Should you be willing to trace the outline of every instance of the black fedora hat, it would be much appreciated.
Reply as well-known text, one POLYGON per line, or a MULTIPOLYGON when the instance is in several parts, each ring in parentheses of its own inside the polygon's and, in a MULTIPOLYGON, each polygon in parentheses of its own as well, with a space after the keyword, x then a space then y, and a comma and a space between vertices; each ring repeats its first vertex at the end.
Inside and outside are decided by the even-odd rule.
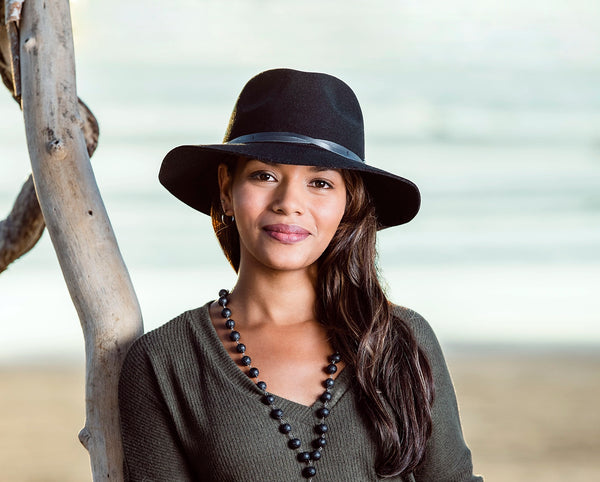
POLYGON ((217 167, 224 159, 233 156, 283 164, 306 165, 358 171, 362 176, 375 206, 380 229, 409 222, 417 213, 420 205, 420 195, 417 186, 409 180, 366 164, 364 160, 364 130, 362 114, 357 98, 348 85, 331 75, 286 69, 275 69, 258 74, 245 85, 236 103, 222 144, 179 146, 170 151, 163 160, 159 175, 160 182, 175 196, 190 206, 209 215, 213 198, 218 194, 217 167))

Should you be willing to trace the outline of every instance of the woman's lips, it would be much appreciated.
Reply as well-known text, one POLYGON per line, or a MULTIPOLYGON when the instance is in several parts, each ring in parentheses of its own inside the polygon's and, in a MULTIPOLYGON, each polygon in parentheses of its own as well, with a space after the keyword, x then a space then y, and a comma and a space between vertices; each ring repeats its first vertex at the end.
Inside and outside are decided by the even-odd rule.
POLYGON ((300 226, 283 224, 275 224, 264 226, 263 229, 269 236, 285 244, 292 244, 306 239, 310 234, 310 232, 300 226))

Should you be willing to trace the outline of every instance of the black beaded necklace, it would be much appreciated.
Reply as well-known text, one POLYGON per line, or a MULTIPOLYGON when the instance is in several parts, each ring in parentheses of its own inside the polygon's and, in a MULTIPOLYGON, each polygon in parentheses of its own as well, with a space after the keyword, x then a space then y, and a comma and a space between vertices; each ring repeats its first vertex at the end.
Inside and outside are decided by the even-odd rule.
MULTIPOLYGON (((304 465, 301 472, 302 476, 307 479, 312 479, 316 474, 314 463, 322 458, 322 451, 327 442, 325 436, 329 429, 324 420, 331 414, 327 404, 332 398, 331 390, 336 382, 331 376, 337 372, 337 365, 341 360, 341 355, 336 352, 328 357, 329 363, 324 370, 329 376, 323 383, 325 390, 317 399, 322 404, 315 412, 317 423, 314 430, 317 436, 312 443, 312 451, 303 450, 301 440, 293 435, 291 425, 284 420, 283 410, 275 406, 275 397, 267 391, 267 384, 263 381, 257 381, 256 385, 262 392, 262 402, 271 408, 270 417, 279 422, 279 432, 288 438, 287 447, 295 451, 298 462, 304 465)), ((236 343, 236 351, 242 355, 241 364, 249 368, 247 374, 252 380, 258 380, 259 370, 253 366, 251 359, 246 353, 246 346, 240 342, 241 335, 235 329, 235 322, 231 317, 231 310, 227 307, 229 291, 222 288, 219 292, 218 304, 222 307, 221 315, 225 320, 225 327, 230 330, 229 339, 236 343)))

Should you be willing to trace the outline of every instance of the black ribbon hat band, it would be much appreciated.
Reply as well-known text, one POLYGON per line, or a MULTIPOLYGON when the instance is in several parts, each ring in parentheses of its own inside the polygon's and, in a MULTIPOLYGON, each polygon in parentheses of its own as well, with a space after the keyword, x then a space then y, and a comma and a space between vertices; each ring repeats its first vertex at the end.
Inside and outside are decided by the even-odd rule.
POLYGON ((274 142, 283 143, 306 144, 311 144, 341 156, 353 161, 364 163, 365 161, 355 153, 339 144, 328 140, 312 138, 312 137, 296 133, 286 132, 260 132, 241 136, 227 142, 226 144, 241 144, 261 142, 274 142))

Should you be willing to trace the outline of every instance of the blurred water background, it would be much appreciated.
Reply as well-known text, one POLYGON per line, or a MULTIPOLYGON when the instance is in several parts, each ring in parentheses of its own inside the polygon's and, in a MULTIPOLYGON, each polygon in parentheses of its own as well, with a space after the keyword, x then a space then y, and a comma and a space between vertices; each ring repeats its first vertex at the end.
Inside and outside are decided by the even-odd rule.
MULTIPOLYGON (((190 0, 72 1, 79 95, 95 113, 101 128, 99 147, 91 162, 142 307, 146 331, 160 325, 179 313, 215 297, 220 287, 232 286, 235 278, 219 249, 207 219, 170 196, 157 182, 158 167, 166 151, 179 144, 220 142, 237 94, 249 77, 268 68, 285 67, 328 72, 345 80, 355 91, 364 110, 368 162, 414 180, 422 190, 423 209, 413 223, 380 233, 380 263, 392 299, 425 315, 446 347, 465 344, 555 347, 595 350, 600 344, 600 35, 600 3, 594 0, 501 1, 497 0, 360 1, 190 0)), ((0 362, 61 358, 84 359, 82 334, 47 233, 38 245, 0 276, 0 362)), ((0 214, 4 218, 30 170, 21 112, 6 90, 0 97, 0 214)))

